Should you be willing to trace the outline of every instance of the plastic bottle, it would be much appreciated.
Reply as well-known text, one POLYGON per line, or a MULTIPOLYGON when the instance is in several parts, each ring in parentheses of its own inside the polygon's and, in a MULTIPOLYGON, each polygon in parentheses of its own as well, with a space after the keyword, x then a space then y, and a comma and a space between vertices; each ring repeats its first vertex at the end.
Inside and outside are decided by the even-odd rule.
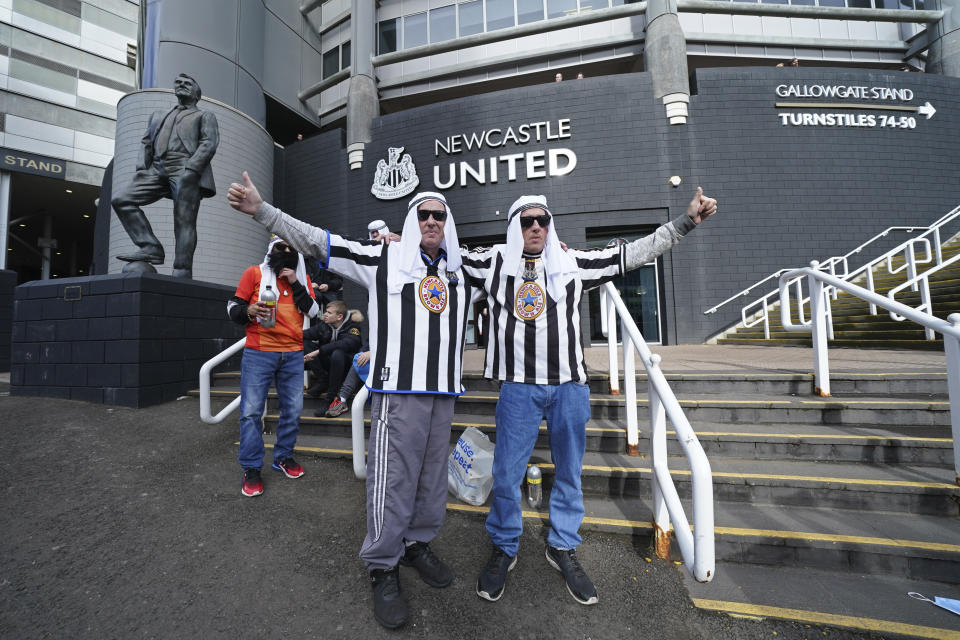
POLYGON ((268 317, 260 320, 261 327, 267 329, 274 328, 276 323, 276 318, 277 294, 273 290, 271 285, 267 285, 264 292, 259 298, 259 302, 266 306, 269 313, 268 317))
POLYGON ((526 474, 527 486, 528 493, 527 498, 528 505, 532 508, 539 509, 542 504, 542 472, 536 464, 533 464, 528 467, 526 474))

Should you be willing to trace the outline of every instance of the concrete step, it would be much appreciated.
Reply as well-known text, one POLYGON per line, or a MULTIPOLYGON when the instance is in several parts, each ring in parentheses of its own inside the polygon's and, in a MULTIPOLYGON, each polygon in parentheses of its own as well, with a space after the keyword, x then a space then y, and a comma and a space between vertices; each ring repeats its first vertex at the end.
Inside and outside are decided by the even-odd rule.
MULTIPOLYGON (((723 457, 730 458, 764 460, 818 460, 828 462, 865 462, 888 464, 915 464, 945 468, 953 468, 953 453, 950 427, 899 426, 892 428, 868 427, 839 427, 821 425, 757 424, 742 424, 731 430, 730 424, 696 425, 698 439, 711 460, 723 457)), ((619 422, 606 420, 591 420, 586 426, 586 447, 588 451, 623 454, 626 450, 626 430, 619 422)), ((350 437, 352 426, 349 414, 335 418, 305 416, 301 418, 300 433, 307 435, 350 437)), ((479 429, 496 442, 496 426, 490 416, 457 415, 452 425, 451 443, 455 442, 461 432, 471 426, 479 429)), ((638 448, 644 455, 651 450, 648 425, 644 422, 640 424, 638 448)), ((668 454, 679 456, 683 453, 672 429, 668 429, 668 454)), ((540 426, 537 447, 549 448, 549 437, 545 423, 540 426)), ((265 418, 266 428, 272 432, 278 418, 277 414, 268 414, 265 418)), ((365 417, 365 437, 369 436, 369 413, 365 417)))
MULTIPOLYGON (((790 373, 710 371, 699 371, 695 373, 665 373, 666 378, 676 395, 707 393, 712 394, 766 394, 811 395, 814 388, 814 378, 812 373, 790 373)), ((939 372, 924 371, 891 373, 881 372, 860 373, 852 372, 831 372, 831 386, 835 394, 856 392, 889 395, 908 393, 947 394, 946 370, 939 372)), ((462 377, 465 388, 470 392, 499 393, 498 381, 485 379, 481 372, 465 372, 462 377)), ((224 372, 213 375, 212 386, 217 390, 239 394, 239 372, 224 372)), ((592 394, 609 394, 610 377, 606 372, 590 370, 588 374, 592 394)), ((636 388, 638 395, 645 396, 647 389, 647 374, 636 373, 636 388)), ((618 377, 621 394, 624 384, 622 373, 618 377)))
MULTIPOLYGON (((953 483, 953 470, 915 465, 867 465, 861 464, 721 459, 711 461, 715 501, 720 502, 847 509, 880 510, 904 514, 922 514, 956 518, 960 509, 960 487, 953 483)), ((651 462, 645 457, 631 457, 613 453, 587 452, 584 458, 582 477, 583 493, 602 500, 639 498, 650 495, 651 462)), ((300 446, 310 446, 314 454, 352 457, 351 438, 344 436, 304 436, 300 446)), ((690 477, 686 459, 670 458, 670 468, 680 497, 687 500, 690 495, 690 477)), ((553 470, 549 450, 536 448, 530 461, 539 464, 543 473, 545 490, 552 488, 553 470)))
MULTIPOLYGON (((944 398, 931 394, 899 397, 858 395, 854 397, 785 396, 777 394, 753 394, 745 399, 731 398, 729 394, 678 395, 678 400, 691 424, 717 423, 728 424, 817 424, 854 426, 865 425, 892 426, 910 425, 921 426, 938 426, 949 425, 949 402, 944 398)), ((469 392, 457 399, 456 410, 458 415, 487 416, 490 423, 499 396, 488 392, 469 392)), ((623 396, 595 395, 591 397, 592 419, 614 421, 622 423, 626 422, 625 403, 623 396)), ((215 410, 238 395, 236 390, 211 389, 215 410)), ((304 406, 305 416, 311 416, 314 409, 321 407, 321 400, 305 397, 304 406)), ((645 416, 650 404, 645 395, 638 395, 637 402, 639 416, 645 416)), ((275 410, 276 394, 272 390, 268 395, 268 411, 275 410)))
MULTIPOLYGON (((678 395, 704 393, 809 395, 813 393, 814 378, 812 373, 799 373, 707 371, 692 373, 665 373, 670 388, 678 395)), ((945 371, 883 372, 862 373, 846 371, 831 371, 830 384, 834 394, 853 393, 881 394, 886 396, 918 393, 947 395, 947 375, 945 371)), ((499 393, 500 383, 495 380, 487 380, 480 371, 466 371, 463 375, 463 385, 469 392, 499 393)), ((213 375, 212 389, 240 394, 240 371, 226 371, 213 375)), ((610 375, 603 371, 589 370, 588 374, 591 394, 610 394, 610 375)), ((637 395, 645 396, 647 392, 647 374, 642 372, 635 375, 637 395)), ((621 395, 624 385, 622 371, 618 377, 621 395)), ((195 396, 199 394, 195 388, 190 393, 195 396)), ((812 366, 813 352, 809 357, 812 366)))
POLYGON ((705 610, 723 612, 740 617, 782 619, 804 624, 812 624, 844 628, 877 634, 881 637, 935 638, 957 640, 960 636, 960 618, 955 614, 926 602, 909 597, 907 592, 918 592, 931 599, 935 596, 958 598, 957 589, 934 581, 914 580, 899 576, 874 575, 848 570, 827 571, 814 569, 794 569, 787 572, 781 567, 765 567, 727 562, 717 563, 715 578, 708 584, 699 584, 684 572, 684 581, 695 606, 705 610))
MULTIPOLYGON (((828 342, 831 347, 879 349, 904 349, 938 351, 943 351, 942 340, 929 341, 925 340, 875 340, 862 339, 858 340, 835 340, 828 342)), ((768 340, 757 338, 738 338, 734 333, 730 337, 717 339, 717 344, 764 346, 811 346, 812 341, 809 337, 784 339, 768 340)))
MULTIPOLYGON (((935 397, 913 398, 893 398, 881 396, 859 396, 855 399, 843 398, 820 398, 809 396, 788 397, 781 395, 754 394, 744 399, 732 398, 726 394, 704 394, 695 396, 678 396, 679 402, 691 424, 714 423, 748 424, 753 423, 775 423, 849 425, 914 425, 925 426, 949 424, 949 402, 935 397)), ((596 395, 591 398, 592 418, 625 421, 625 404, 622 397, 596 395)), ((457 412, 473 415, 492 415, 498 397, 492 394, 468 393, 460 397, 456 408, 457 412)), ((649 406, 646 396, 638 396, 637 403, 642 416, 649 406)))
MULTIPOLYGON (((956 518, 880 511, 869 512, 813 506, 766 505, 716 500, 715 505, 715 539, 717 560, 762 565, 843 569, 878 574, 891 574, 914 579, 934 580, 954 584, 960 583, 960 522, 956 518)), ((582 529, 626 534, 648 540, 652 534, 650 494, 609 498, 587 493, 584 498, 585 516, 582 529)), ((350 455, 343 439, 300 436, 297 455, 350 455)), ((525 517, 530 520, 547 521, 551 486, 549 482, 545 488, 543 507, 535 510, 525 504, 525 517)), ((448 509, 484 513, 488 508, 463 504, 451 494, 448 498, 448 509)), ((692 508, 687 499, 684 510, 691 514, 692 508)), ((674 545, 674 556, 680 559, 674 545)))

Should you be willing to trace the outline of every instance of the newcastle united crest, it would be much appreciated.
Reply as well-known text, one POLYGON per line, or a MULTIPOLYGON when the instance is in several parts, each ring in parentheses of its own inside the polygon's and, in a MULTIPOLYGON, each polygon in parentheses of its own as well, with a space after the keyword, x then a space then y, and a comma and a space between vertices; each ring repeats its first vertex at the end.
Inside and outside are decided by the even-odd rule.
POLYGON ((388 151, 389 163, 382 160, 378 161, 371 192, 376 198, 383 200, 397 199, 409 194, 419 185, 419 179, 417 175, 415 166, 409 154, 402 154, 405 147, 390 147, 388 151))

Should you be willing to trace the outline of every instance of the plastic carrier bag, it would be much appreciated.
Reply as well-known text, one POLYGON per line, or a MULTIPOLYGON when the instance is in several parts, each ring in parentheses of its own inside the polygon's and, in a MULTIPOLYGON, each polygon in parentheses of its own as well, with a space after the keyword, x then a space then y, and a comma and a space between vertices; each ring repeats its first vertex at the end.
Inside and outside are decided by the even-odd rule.
POLYGON ((453 448, 448 459, 448 491, 463 501, 476 506, 482 505, 489 495, 493 484, 492 469, 494 454, 494 445, 484 433, 475 427, 468 427, 462 434, 453 448))

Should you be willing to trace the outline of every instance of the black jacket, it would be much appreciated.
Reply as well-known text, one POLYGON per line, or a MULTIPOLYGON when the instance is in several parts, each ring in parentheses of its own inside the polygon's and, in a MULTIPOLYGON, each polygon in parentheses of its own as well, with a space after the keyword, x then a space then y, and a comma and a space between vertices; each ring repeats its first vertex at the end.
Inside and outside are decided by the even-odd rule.
POLYGON ((323 353, 329 353, 335 350, 344 350, 349 357, 359 351, 363 342, 360 326, 360 321, 356 321, 357 312, 349 312, 350 316, 336 332, 336 336, 334 336, 335 329, 323 322, 317 324, 303 331, 304 340, 315 341, 319 346, 319 350, 323 353))

